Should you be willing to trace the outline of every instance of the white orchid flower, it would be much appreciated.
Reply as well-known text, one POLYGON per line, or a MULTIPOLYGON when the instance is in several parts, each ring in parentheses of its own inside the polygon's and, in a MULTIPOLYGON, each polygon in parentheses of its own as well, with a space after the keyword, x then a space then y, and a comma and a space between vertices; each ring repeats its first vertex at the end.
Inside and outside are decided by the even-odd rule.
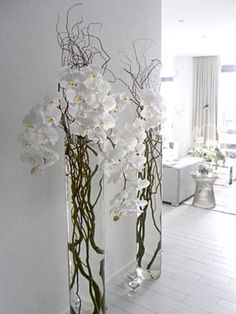
POLYGON ((113 116, 109 113, 105 112, 102 116, 100 121, 99 126, 100 127, 106 131, 107 131, 115 126, 116 122, 116 121, 113 116))
POLYGON ((137 129, 139 130, 135 130, 133 134, 135 135, 138 141, 139 142, 143 143, 146 138, 146 134, 145 130, 137 129))
POLYGON ((53 106, 42 107, 42 115, 44 124, 49 125, 47 126, 52 126, 54 124, 55 126, 59 125, 61 118, 61 112, 57 107, 53 106))
POLYGON ((102 74, 100 68, 99 68, 96 66, 91 64, 89 65, 88 66, 81 69, 81 73, 83 73, 85 77, 90 78, 88 77, 97 78, 102 78, 102 74))
POLYGON ((141 207, 142 208, 140 203, 138 199, 133 199, 131 198, 126 200, 120 205, 120 213, 123 215, 131 215, 135 214, 138 215, 142 213, 141 207))
POLYGON ((107 135, 106 131, 98 127, 95 128, 87 130, 87 135, 89 139, 94 141, 94 143, 99 143, 99 145, 100 149, 105 150, 106 148, 107 135))
POLYGON ((49 97, 45 97, 44 100, 43 104, 43 108, 52 107, 58 107, 59 105, 59 100, 57 99, 53 99, 49 97))
POLYGON ((141 101, 142 101, 147 105, 152 103, 156 103, 159 104, 160 102, 160 94, 156 91, 152 89, 145 89, 141 90, 141 97, 140 95, 141 101))
POLYGON ((72 123, 71 122, 70 129, 71 134, 73 134, 81 136, 86 136, 86 128, 82 125, 80 124, 76 121, 72 123))
POLYGON ((114 97, 113 96, 109 96, 101 97, 101 95, 99 95, 96 97, 97 99, 99 107, 100 105, 103 109, 104 107, 104 110, 108 112, 113 111, 116 107, 116 102, 114 97))
POLYGON ((84 84, 88 89, 89 90, 96 94, 100 94, 105 95, 109 93, 111 89, 111 88, 110 84, 106 81, 103 80, 103 78, 97 77, 90 77, 84 81, 84 84))
POLYGON ((73 84, 71 87, 67 87, 65 93, 67 101, 71 103, 75 103, 78 104, 83 103, 84 99, 84 95, 86 95, 86 89, 83 83, 76 83, 74 88, 73 84))
POLYGON ((35 170, 42 166, 43 161, 43 157, 40 151, 37 151, 33 150, 31 151, 27 151, 21 154, 20 158, 22 162, 28 162, 32 164, 31 174, 42 174, 42 171, 37 171, 35 170))
POLYGON ((30 110, 30 112, 24 117, 23 121, 23 125, 25 128, 26 129, 34 129, 38 127, 38 126, 42 124, 42 119, 38 111, 38 106, 30 110))
POLYGON ((86 117, 77 116, 74 122, 71 123, 70 130, 72 134, 83 136, 86 136, 89 129, 94 129, 96 126, 96 124, 94 120, 86 115, 86 117))
POLYGON ((121 213, 122 215, 126 216, 131 215, 132 217, 135 213, 138 216, 143 213, 142 209, 141 211, 139 207, 132 204, 130 206, 124 207, 122 208, 121 213))
POLYGON ((134 168, 138 170, 142 170, 144 167, 145 162, 146 164, 146 157, 141 155, 141 156, 138 155, 134 153, 131 153, 127 154, 127 160, 134 168))
POLYGON ((33 167, 31 171, 32 174, 42 174, 46 168, 47 168, 53 165, 58 161, 59 157, 58 153, 57 153, 51 149, 45 147, 40 151, 42 158, 43 162, 41 164, 34 166, 33 167))
POLYGON ((119 163, 125 156, 127 152, 127 151, 124 147, 118 148, 120 147, 116 147, 114 150, 113 148, 109 154, 109 157, 108 157, 111 162, 115 163, 119 163))
POLYGON ((32 165, 31 173, 34 174, 42 174, 44 169, 52 165, 59 159, 59 155, 54 151, 51 149, 45 147, 38 150, 32 149, 24 152, 20 157, 22 162, 30 162, 32 165))
POLYGON ((119 111, 121 112, 125 107, 130 105, 131 103, 129 94, 125 92, 122 93, 117 95, 116 98, 117 106, 119 111))
POLYGON ((136 204, 137 199, 132 197, 131 195, 132 193, 131 189, 127 189, 129 190, 124 190, 117 194, 114 198, 110 203, 111 204, 111 208, 110 212, 116 213, 119 214, 123 214, 128 215, 126 214, 136 213, 139 211, 139 207, 136 204))
POLYGON ((125 140, 125 147, 129 150, 134 151, 136 146, 137 146, 138 142, 138 141, 137 137, 133 136, 127 136, 125 140))
POLYGON ((69 67, 63 67, 59 70, 60 80, 60 86, 63 88, 67 89, 71 88, 75 88, 79 87, 80 82, 84 81, 85 77, 84 73, 83 72, 78 70, 72 69, 69 67))
POLYGON ((129 190, 122 190, 122 191, 115 195, 114 199, 110 201, 110 203, 112 206, 116 206, 118 205, 129 197, 129 190))
POLYGON ((68 109, 68 113, 73 117, 71 118, 75 118, 77 115, 80 109, 80 107, 76 104, 72 103, 70 105, 69 103, 68 109))
POLYGON ((122 177, 123 177, 123 173, 125 173, 127 167, 128 167, 126 162, 124 160, 117 164, 110 163, 112 164, 105 164, 105 170, 104 168, 105 175, 110 179, 107 181, 111 182, 113 182, 115 183, 119 182, 122 177))
POLYGON ((49 142, 53 145, 55 145, 57 142, 59 138, 59 135, 55 128, 47 126, 48 125, 43 125, 38 131, 38 140, 42 146, 48 143, 49 142))
POLYGON ((43 168, 46 168, 54 164, 55 164, 56 161, 59 160, 59 154, 53 150, 49 148, 45 147, 42 149, 41 149, 43 160, 43 168))
POLYGON ((136 206, 137 212, 138 213, 142 212, 140 213, 142 213, 143 208, 148 204, 146 200, 141 200, 137 198, 134 202, 136 206))
POLYGON ((147 123, 146 126, 147 124, 146 130, 150 129, 151 128, 156 129, 160 129, 160 126, 161 122, 158 118, 154 117, 147 119, 147 123))
POLYGON ((150 181, 146 179, 141 179, 139 177, 136 183, 136 188, 139 190, 141 190, 149 186, 150 185, 150 181))
POLYGON ((22 162, 29 162, 33 164, 33 165, 40 164, 44 161, 43 160, 42 155, 40 151, 33 150, 29 150, 27 151, 22 153, 20 157, 20 158, 22 162))
POLYGON ((127 196, 121 201, 119 198, 120 203, 119 205, 115 203, 113 206, 113 208, 115 211, 116 212, 123 215, 131 215, 136 214, 138 215, 142 213, 143 212, 142 209, 147 205, 147 201, 145 200, 140 200, 140 199, 136 197, 132 197, 132 192, 129 192, 127 196))
POLYGON ((78 90, 75 88, 69 88, 67 89, 66 89, 65 93, 67 101, 71 103, 75 103, 74 102, 75 97, 79 94, 78 90))
POLYGON ((145 122, 143 119, 137 118, 136 118, 133 123, 133 128, 137 130, 139 129, 140 130, 144 130, 145 122))
POLYGON ((136 145, 135 150, 139 155, 144 154, 146 147, 143 143, 144 142, 140 142, 136 145))
POLYGON ((43 173, 45 169, 55 164, 55 162, 59 159, 59 155, 54 151, 50 149, 45 147, 44 149, 40 151, 43 162, 40 164, 34 164, 31 170, 31 174, 39 175, 43 173))
POLYGON ((27 129, 26 130, 18 135, 18 140, 22 145, 24 149, 28 149, 34 147, 34 148, 38 148, 38 138, 37 134, 34 131, 27 129))
POLYGON ((87 78, 84 82, 84 84, 88 90, 95 92, 95 91, 99 91, 99 85, 101 85, 103 81, 103 78, 99 77, 100 78, 94 77, 91 77, 87 78))
POLYGON ((157 115, 159 115, 157 110, 156 110, 152 107, 146 107, 141 111, 140 115, 147 120, 147 119, 155 117, 157 115))

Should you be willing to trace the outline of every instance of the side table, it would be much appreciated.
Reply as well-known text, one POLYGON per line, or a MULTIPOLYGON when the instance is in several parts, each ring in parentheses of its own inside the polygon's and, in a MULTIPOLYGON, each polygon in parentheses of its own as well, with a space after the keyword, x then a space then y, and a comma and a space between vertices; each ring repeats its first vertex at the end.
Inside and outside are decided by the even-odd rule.
POLYGON ((214 208, 215 206, 215 199, 213 185, 214 187, 214 182, 216 181, 217 177, 216 173, 212 172, 208 174, 202 174, 198 172, 192 172, 191 174, 194 180, 196 185, 195 192, 192 205, 196 207, 205 208, 214 208))

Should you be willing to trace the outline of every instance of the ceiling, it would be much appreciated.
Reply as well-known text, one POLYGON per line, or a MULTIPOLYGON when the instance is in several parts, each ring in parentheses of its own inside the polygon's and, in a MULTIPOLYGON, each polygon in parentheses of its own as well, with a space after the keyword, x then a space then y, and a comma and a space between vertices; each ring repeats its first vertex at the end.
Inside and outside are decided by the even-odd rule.
POLYGON ((218 55, 228 63, 236 62, 236 0, 162 0, 162 45, 163 57, 184 56, 195 56, 218 55))

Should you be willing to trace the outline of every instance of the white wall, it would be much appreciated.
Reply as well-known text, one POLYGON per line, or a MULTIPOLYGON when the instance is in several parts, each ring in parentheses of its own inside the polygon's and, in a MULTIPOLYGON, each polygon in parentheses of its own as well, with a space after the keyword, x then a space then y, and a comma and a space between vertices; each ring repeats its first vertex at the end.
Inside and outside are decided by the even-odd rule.
POLYGON ((173 86, 173 140, 179 142, 179 156, 185 156, 190 148, 191 146, 192 117, 192 90, 193 64, 192 57, 175 57, 173 61, 173 68, 177 71, 177 75, 174 79, 173 86))
MULTIPOLYGON (((0 8, 0 18, 1 22, 0 35, 1 46, 0 53, 1 70, 0 75, 0 183, 0 301, 0 313, 9 314, 13 313, 26 314, 57 314, 68 305, 67 276, 66 236, 66 218, 64 192, 63 167, 63 159, 42 177, 32 177, 29 173, 29 166, 21 163, 19 157, 21 149, 16 140, 17 134, 22 128, 22 118, 28 109, 42 99, 45 94, 49 94, 56 89, 57 69, 59 65, 58 50, 55 40, 55 20, 57 15, 56 2, 40 1, 24 1, 1 1, 0 8)), ((57 148, 62 152, 62 146, 57 148)))
MULTIPOLYGON (((55 25, 58 13, 63 15, 66 10, 75 1, 65 0, 50 0, 32 1, 28 0, 14 1, 2 0, 0 4, 0 18, 1 22, 0 35, 1 48, 0 53, 1 70, 0 77, 0 197, 0 313, 9 314, 59 314, 68 306, 67 285, 66 226, 63 171, 63 160, 53 167, 42 177, 32 177, 29 173, 29 166, 19 162, 20 148, 16 141, 17 134, 21 129, 21 122, 24 115, 30 107, 40 101, 44 95, 53 95, 57 85, 57 70, 60 65, 59 51, 56 41, 55 25)), ((120 59, 116 51, 120 49, 128 52, 128 46, 131 40, 143 37, 153 38, 160 44, 160 0, 150 0, 145 3, 141 0, 121 0, 117 1, 103 0, 99 1, 89 0, 85 2, 83 13, 86 20, 102 22, 104 26, 101 37, 105 46, 113 58, 113 66, 116 70, 119 65, 114 65, 120 59)), ((134 222, 129 218, 117 223, 112 222, 108 215, 106 219, 107 225, 106 243, 107 251, 107 271, 108 277, 134 258, 135 245, 134 238, 134 222)), ((155 57, 160 57, 160 45, 156 46, 155 57)), ((58 146, 58 151, 63 152, 63 146, 61 142, 58 146)))

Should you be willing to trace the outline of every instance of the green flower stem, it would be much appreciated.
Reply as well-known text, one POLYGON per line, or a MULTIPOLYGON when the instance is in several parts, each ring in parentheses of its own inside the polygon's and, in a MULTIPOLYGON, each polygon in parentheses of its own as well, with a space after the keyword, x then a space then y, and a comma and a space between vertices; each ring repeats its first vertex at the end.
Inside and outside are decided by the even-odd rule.
MULTIPOLYGON (((97 164, 92 170, 90 163, 90 154, 96 156, 96 152, 85 138, 78 137, 72 137, 68 131, 68 125, 65 117, 62 121, 66 136, 65 155, 66 167, 67 187, 69 190, 70 198, 69 213, 71 221, 71 235, 68 244, 69 258, 73 266, 70 278, 70 290, 75 289, 79 300, 81 300, 80 295, 79 277, 82 276, 88 281, 88 290, 93 306, 93 314, 105 313, 104 304, 104 273, 101 268, 99 272, 103 286, 101 290, 95 279, 91 265, 90 256, 92 251, 101 256, 104 254, 104 250, 97 245, 95 239, 96 219, 94 211, 101 196, 102 190, 102 177, 99 181, 99 190, 94 202, 92 202, 92 193, 93 181, 99 170, 97 164), (82 249, 86 256, 81 256, 82 249)), ((100 263, 104 268, 102 257, 100 263)), ((71 309, 71 314, 75 311, 71 309)))

